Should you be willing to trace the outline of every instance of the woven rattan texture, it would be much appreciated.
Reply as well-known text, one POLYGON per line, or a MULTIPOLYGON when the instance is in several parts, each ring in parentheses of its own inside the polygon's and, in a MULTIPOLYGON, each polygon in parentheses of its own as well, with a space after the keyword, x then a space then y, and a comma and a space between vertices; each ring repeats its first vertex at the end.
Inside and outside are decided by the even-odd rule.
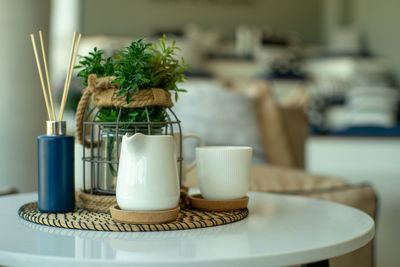
MULTIPOLYGON (((110 207, 117 204, 116 198, 115 196, 93 195, 88 193, 80 192, 76 192, 76 201, 77 199, 76 205, 77 207, 97 212, 109 212, 110 207)), ((183 209, 188 206, 188 201, 187 197, 189 188, 183 186, 180 190, 180 198, 179 205, 181 209, 183 209)))
POLYGON ((114 221, 109 213, 91 211, 84 209, 78 209, 74 212, 62 213, 41 213, 38 209, 37 202, 32 202, 24 205, 19 209, 18 213, 20 217, 28 221, 39 224, 63 228, 87 230, 100 231, 127 232, 165 231, 193 229, 209 227, 227 224, 242 220, 248 216, 248 209, 221 212, 207 211, 202 211, 190 209, 185 209, 181 210, 178 219, 173 222, 161 224, 130 224, 118 223, 114 221))

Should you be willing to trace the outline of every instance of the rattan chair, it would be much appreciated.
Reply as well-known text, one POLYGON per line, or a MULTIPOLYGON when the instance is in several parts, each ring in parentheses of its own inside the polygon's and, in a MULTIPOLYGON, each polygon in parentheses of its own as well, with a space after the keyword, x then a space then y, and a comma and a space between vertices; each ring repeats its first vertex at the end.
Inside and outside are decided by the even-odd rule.
MULTIPOLYGON (((349 184, 344 180, 332 177, 311 174, 304 171, 304 146, 308 133, 308 125, 305 111, 306 97, 299 101, 286 101, 283 105, 277 102, 266 82, 258 82, 252 85, 252 91, 257 97, 257 107, 261 133, 269 165, 254 165, 252 169, 250 190, 266 192, 273 192, 285 194, 298 195, 342 203, 362 210, 375 219, 377 206, 377 197, 373 188, 367 184, 349 184)), ((373 266, 373 240, 365 246, 351 253, 330 259, 330 267, 366 267, 373 266)), ((187 174, 187 187, 197 187, 197 182, 195 170, 187 174)))

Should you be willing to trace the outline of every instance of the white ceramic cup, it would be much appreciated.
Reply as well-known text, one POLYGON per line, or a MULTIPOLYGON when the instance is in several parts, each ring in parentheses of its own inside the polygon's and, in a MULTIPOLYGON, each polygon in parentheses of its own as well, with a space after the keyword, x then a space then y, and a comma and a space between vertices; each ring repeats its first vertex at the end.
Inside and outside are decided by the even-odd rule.
POLYGON ((228 200, 241 198, 245 196, 249 188, 250 172, 252 157, 252 147, 236 146, 205 146, 196 148, 197 176, 200 192, 205 199, 216 200, 228 200))

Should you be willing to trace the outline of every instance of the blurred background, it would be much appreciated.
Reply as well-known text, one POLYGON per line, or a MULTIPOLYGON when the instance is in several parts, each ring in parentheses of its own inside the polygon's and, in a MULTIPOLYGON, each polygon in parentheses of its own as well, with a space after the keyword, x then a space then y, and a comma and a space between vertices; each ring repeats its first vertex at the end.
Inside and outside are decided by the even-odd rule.
MULTIPOLYGON (((398 31, 400 2, 395 0, 311 0, 305 1, 285 0, 102 0, 0 0, 0 71, 1 89, 0 120, 2 127, 0 138, 3 142, 0 151, 0 190, 16 189, 20 192, 37 191, 36 164, 36 137, 44 133, 46 116, 44 103, 29 36, 33 32, 43 30, 47 49, 53 93, 59 100, 65 79, 72 34, 75 30, 83 34, 79 55, 85 55, 96 46, 110 55, 133 40, 143 37, 150 41, 159 39, 164 32, 170 40, 174 39, 181 48, 180 54, 190 65, 187 82, 180 86, 189 92, 181 95, 174 108, 182 122, 184 132, 200 134, 208 145, 251 145, 254 149, 254 162, 304 169, 309 172, 337 176, 353 183, 368 182, 376 189, 379 202, 376 263, 378 267, 397 266, 400 258, 395 249, 399 247, 400 201, 400 125, 399 121, 400 35, 398 31)), ((74 114, 83 86, 74 76, 69 94, 67 117, 70 134, 74 134, 74 114)), ((189 160, 193 159, 192 144, 188 142, 185 157, 189 160)))

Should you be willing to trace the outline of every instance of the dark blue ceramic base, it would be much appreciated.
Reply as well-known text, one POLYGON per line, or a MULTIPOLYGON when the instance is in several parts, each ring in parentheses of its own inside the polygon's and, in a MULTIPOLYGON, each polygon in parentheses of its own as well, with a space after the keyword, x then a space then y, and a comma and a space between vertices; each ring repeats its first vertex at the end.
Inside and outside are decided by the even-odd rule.
POLYGON ((38 137, 37 142, 38 164, 38 207, 41 212, 66 212, 73 211, 75 207, 74 173, 74 137, 62 135, 44 135, 38 137))

